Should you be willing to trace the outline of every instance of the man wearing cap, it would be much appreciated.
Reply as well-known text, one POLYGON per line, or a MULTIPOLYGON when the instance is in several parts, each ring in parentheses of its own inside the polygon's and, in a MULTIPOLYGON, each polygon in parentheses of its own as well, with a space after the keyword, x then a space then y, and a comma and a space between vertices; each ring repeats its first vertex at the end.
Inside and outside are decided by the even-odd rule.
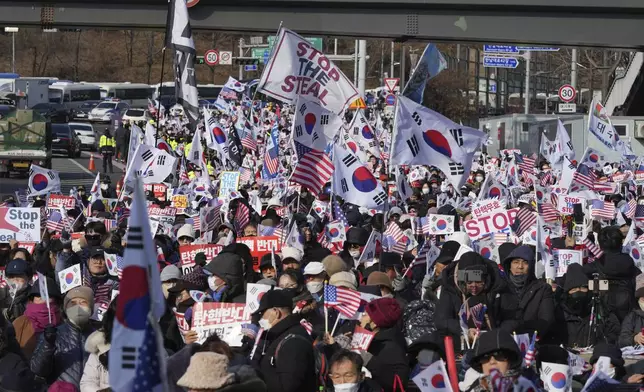
POLYGON ((263 279, 272 279, 277 281, 278 275, 276 268, 278 268, 281 264, 281 259, 279 255, 275 255, 268 253, 261 257, 259 268, 261 274, 263 279))
POLYGON ((365 308, 365 312, 360 320, 360 326, 375 333, 373 340, 366 352, 361 352, 366 367, 371 373, 374 380, 382 387, 384 392, 390 392, 404 390, 407 385, 410 370, 406 352, 406 344, 401 331, 396 325, 402 314, 401 308, 396 300, 392 298, 379 298, 368 303, 365 308))
POLYGON ((312 295, 317 302, 321 301, 323 296, 324 282, 327 278, 324 266, 321 262, 311 262, 306 265, 303 273, 307 289, 312 295))
POLYGON ((235 253, 224 252, 219 254, 209 263, 205 266, 204 271, 208 275, 208 287, 210 288, 212 297, 216 302, 229 303, 245 303, 246 296, 244 283, 244 263, 241 256, 235 253))
POLYGON ((0 292, 0 302, 4 317, 10 322, 12 322, 24 313, 27 305, 28 296, 31 288, 30 283, 33 274, 31 268, 25 260, 19 259, 14 259, 6 266, 5 273, 7 284, 0 292))
POLYGON ((260 342, 254 355, 251 359, 262 375, 267 387, 267 392, 314 392, 318 390, 315 369, 315 362, 312 341, 306 330, 300 323, 300 317, 292 312, 292 297, 287 293, 280 290, 271 290, 264 294, 260 301, 259 308, 253 316, 259 319, 259 325, 264 330, 265 338, 260 342))
POLYGON ((66 321, 57 327, 50 326, 46 327, 43 334, 40 338, 32 357, 30 366, 35 375, 45 379, 48 385, 57 381, 68 382, 80 390, 80 382, 85 364, 89 355, 84 349, 86 339, 91 334, 90 319, 94 305, 94 294, 91 288, 81 286, 73 288, 65 294, 64 305, 66 321))
POLYGON ((195 234, 194 230, 193 225, 189 224, 185 224, 180 227, 177 233, 177 238, 180 245, 189 245, 193 242, 195 238, 195 234))
POLYGON ((112 296, 112 291, 119 291, 119 282, 109 274, 105 260, 105 249, 102 247, 94 247, 89 249, 89 258, 85 266, 82 270, 83 278, 83 285, 91 288, 95 294, 94 302, 97 309, 103 304, 110 304, 112 296))
POLYGON ((293 247, 283 247, 281 251, 282 257, 282 270, 293 269, 300 270, 300 264, 302 260, 303 255, 301 251, 293 247))

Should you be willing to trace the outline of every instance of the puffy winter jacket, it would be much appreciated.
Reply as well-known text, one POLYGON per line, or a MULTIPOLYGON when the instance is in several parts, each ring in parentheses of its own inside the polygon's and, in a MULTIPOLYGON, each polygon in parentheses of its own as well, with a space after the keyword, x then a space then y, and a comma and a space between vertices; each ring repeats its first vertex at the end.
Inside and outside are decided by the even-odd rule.
POLYGON ((80 392, 94 392, 102 389, 109 388, 109 377, 107 368, 100 362, 99 357, 105 349, 105 334, 101 331, 96 331, 87 338, 85 345, 85 350, 89 353, 89 357, 86 362, 80 384, 80 392))
POLYGON ((410 369, 406 351, 406 344, 403 336, 397 327, 381 330, 376 333, 369 347, 368 352, 373 356, 365 366, 371 373, 374 380, 382 387, 384 392, 400 391, 400 384, 396 385, 396 377, 399 378, 403 388, 406 388, 408 381, 410 369))
POLYGON ((57 328, 57 334, 55 343, 53 345, 44 340, 44 333, 40 338, 37 346, 31 359, 30 365, 31 369, 35 375, 44 378, 50 384, 56 381, 68 382, 80 389, 80 382, 85 365, 90 355, 84 350, 86 340, 92 331, 90 330, 82 331, 77 327, 67 321, 57 328))
POLYGON ((644 311, 639 309, 635 309, 628 314, 623 321, 621 325, 621 331, 619 337, 619 346, 622 347, 631 346, 635 345, 634 338, 637 334, 641 332, 644 327, 644 311))
POLYGON ((431 301, 425 300, 416 300, 409 303, 404 309, 403 315, 404 331, 404 335, 408 342, 412 344, 421 337, 432 333, 437 330, 434 321, 435 304, 431 301))
POLYGON ((26 309, 29 294, 32 286, 28 285, 17 292, 14 298, 11 298, 8 286, 6 286, 0 289, 0 307, 6 320, 12 322, 19 317, 23 315, 26 309))
POLYGON ((204 268, 211 273, 223 279, 226 283, 226 290, 221 298, 220 302, 225 303, 245 303, 244 270, 244 264, 241 257, 238 254, 225 252, 218 255, 209 263, 204 268))

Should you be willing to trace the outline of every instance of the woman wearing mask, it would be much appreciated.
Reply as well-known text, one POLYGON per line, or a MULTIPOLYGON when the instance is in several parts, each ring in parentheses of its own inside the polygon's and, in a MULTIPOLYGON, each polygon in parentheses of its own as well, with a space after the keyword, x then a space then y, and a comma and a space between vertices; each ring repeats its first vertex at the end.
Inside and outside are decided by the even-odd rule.
POLYGON ((46 278, 48 291, 49 303, 47 303, 40 293, 39 284, 32 286, 29 295, 29 300, 24 314, 13 321, 16 339, 22 351, 23 355, 26 359, 30 359, 40 337, 48 325, 59 326, 62 322, 62 316, 60 307, 61 297, 58 286, 54 280, 50 278, 46 278))
POLYGON ((483 183, 485 180, 485 175, 484 171, 480 170, 479 170, 475 172, 474 179, 474 185, 479 188, 483 185, 483 183))
POLYGON ((4 271, 7 283, 5 287, 0 290, 0 303, 4 317, 10 322, 12 322, 24 313, 27 305, 29 295, 31 288, 30 284, 32 276, 32 271, 26 260, 16 259, 10 262, 4 271))
POLYGON ((66 320, 58 327, 49 326, 45 328, 44 332, 34 352, 30 362, 30 366, 35 375, 46 380, 47 384, 59 381, 70 383, 80 390, 80 380, 86 362, 89 356, 84 347, 87 337, 91 334, 90 319, 94 306, 94 293, 90 288, 81 286, 72 289, 65 294, 64 305, 66 320))
POLYGON ((89 252, 89 258, 87 262, 83 267, 82 271, 83 279, 83 285, 92 289, 95 294, 94 300, 96 310, 100 307, 108 305, 111 301, 112 291, 119 291, 119 282, 109 274, 105 260, 105 248, 99 247, 94 247, 89 252))
POLYGON ((84 347, 86 352, 89 353, 89 357, 85 365, 80 384, 80 392, 100 392, 105 390, 109 391, 108 357, 111 344, 111 335, 116 309, 116 297, 111 303, 103 316, 102 325, 100 329, 92 333, 87 339, 84 347))

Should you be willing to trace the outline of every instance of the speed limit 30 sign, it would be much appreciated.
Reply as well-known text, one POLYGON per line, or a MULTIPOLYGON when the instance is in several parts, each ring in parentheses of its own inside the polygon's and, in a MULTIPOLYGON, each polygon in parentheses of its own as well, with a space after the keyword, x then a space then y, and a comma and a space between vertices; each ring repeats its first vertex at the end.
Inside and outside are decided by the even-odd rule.
POLYGON ((558 92, 558 95, 561 101, 566 102, 571 102, 575 100, 576 96, 576 92, 573 86, 567 84, 562 86, 561 86, 558 92))
POLYGON ((219 52, 216 50, 211 50, 213 49, 206 51, 204 55, 204 60, 207 65, 212 66, 217 65, 219 62, 219 52))

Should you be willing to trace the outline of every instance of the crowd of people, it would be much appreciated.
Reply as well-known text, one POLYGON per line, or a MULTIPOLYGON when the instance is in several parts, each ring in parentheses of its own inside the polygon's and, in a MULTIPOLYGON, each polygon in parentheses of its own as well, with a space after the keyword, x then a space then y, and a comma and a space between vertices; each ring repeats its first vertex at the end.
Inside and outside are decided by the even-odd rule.
MULTIPOLYGON (((641 230, 638 219, 644 199, 628 178, 615 189, 596 193, 604 205, 612 205, 613 217, 597 217, 585 207, 547 220, 548 239, 541 238, 544 205, 555 204, 538 193, 555 188, 563 172, 556 164, 507 151, 496 157, 481 153, 461 187, 436 167, 416 165, 390 171, 388 164, 391 129, 390 117, 372 108, 362 112, 380 137, 380 156, 362 151, 369 174, 389 193, 386 205, 378 211, 339 198, 329 182, 318 192, 288 179, 297 163, 291 137, 295 108, 279 103, 243 103, 232 112, 211 112, 223 128, 234 128, 241 116, 257 125, 253 140, 243 140, 239 159, 214 153, 203 140, 204 165, 195 164, 187 158, 195 147, 189 124, 178 117, 164 116, 159 133, 178 163, 165 182, 166 193, 145 192, 149 209, 178 208, 158 225, 154 236, 166 311, 158 322, 163 338, 168 390, 177 391, 361 392, 444 391, 502 391, 521 390, 576 391, 599 379, 605 390, 638 390, 644 383, 644 362, 637 361, 638 347, 644 344, 644 278, 631 254, 641 230), (200 306, 211 304, 242 304, 249 318, 236 329, 199 330, 200 306), (502 212, 517 209, 515 222, 507 229, 472 238, 467 222, 485 216, 480 207, 496 199, 502 212), (273 136, 278 143, 278 171, 268 179, 264 150, 273 136), (251 239, 274 239, 276 247, 259 255, 246 244, 251 239), (239 172, 238 188, 224 191, 220 181, 227 168, 239 172), (552 256, 570 250, 582 255, 580 262, 552 262, 552 256), (450 221, 449 225, 432 228, 431 216, 450 221), (343 226, 339 234, 328 228, 338 222, 343 226), (203 212, 214 208, 217 214, 211 220, 203 212), (175 206, 177 194, 187 205, 175 206), (581 237, 572 227, 585 226, 581 237)), ((77 206, 65 210, 65 223, 55 227, 42 218, 42 238, 30 250, 17 241, 0 244, 3 279, 0 294, 0 391, 109 391, 109 353, 119 297, 120 271, 110 262, 126 256, 130 196, 115 191, 107 176, 96 190, 72 189, 77 206), (78 283, 69 283, 66 272, 78 266, 78 283)), ((36 207, 51 221, 50 194, 27 200, 5 198, 2 208, 36 207)), ((128 161, 125 130, 118 130, 116 144, 106 133, 103 155, 128 161)), ((607 183, 633 169, 623 162, 593 169, 594 183, 607 183)), ((196 132, 212 132, 212 125, 203 120, 196 132)))

